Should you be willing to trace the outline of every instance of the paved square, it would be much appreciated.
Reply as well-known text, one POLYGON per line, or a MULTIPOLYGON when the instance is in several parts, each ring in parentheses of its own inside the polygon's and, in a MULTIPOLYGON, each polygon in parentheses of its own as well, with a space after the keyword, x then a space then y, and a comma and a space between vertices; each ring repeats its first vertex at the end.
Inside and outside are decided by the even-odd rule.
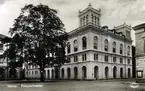
POLYGON ((134 89, 130 87, 130 83, 134 82, 133 81, 125 80, 99 80, 97 81, 62 81, 46 82, 42 82, 44 83, 38 82, 33 82, 29 83, 25 82, 18 83, 20 82, 0 82, 1 88, 0 86, 0 91, 145 91, 145 85, 143 84, 139 85, 139 87, 135 89, 134 89))

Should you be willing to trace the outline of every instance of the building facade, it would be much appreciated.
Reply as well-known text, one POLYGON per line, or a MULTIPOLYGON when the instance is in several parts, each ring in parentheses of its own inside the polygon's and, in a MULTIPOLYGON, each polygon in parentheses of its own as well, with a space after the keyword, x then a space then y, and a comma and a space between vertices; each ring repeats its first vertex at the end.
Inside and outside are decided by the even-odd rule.
POLYGON ((7 49, 6 44, 5 44, 1 41, 5 38, 7 38, 9 37, 1 34, 0 35, 0 80, 16 79, 20 79, 20 77, 21 73, 20 75, 21 67, 17 68, 19 67, 15 68, 12 68, 8 67, 8 62, 9 62, 11 61, 7 59, 9 58, 3 58, 4 51, 7 49))
MULTIPOLYGON (((56 73, 59 74, 59 79, 84 79, 89 80, 102 79, 123 78, 131 78, 132 76, 132 42, 130 34, 131 30, 131 26, 129 26, 125 23, 119 26, 117 26, 110 30, 106 25, 102 27, 100 23, 101 15, 101 10, 94 9, 91 5, 90 3, 87 8, 81 11, 79 11, 79 16, 78 14, 79 20, 79 26, 77 29, 73 30, 68 33, 69 35, 68 44, 66 48, 66 54, 67 60, 70 62, 63 64, 59 70, 59 73, 57 73, 55 68, 51 67, 45 68, 45 75, 46 79, 52 79, 56 78, 56 73)), ((26 76, 29 78, 35 78, 40 77, 40 75, 38 67, 29 66, 27 71, 26 72, 26 76)))
POLYGON ((137 25, 136 26, 132 28, 135 30, 135 34, 136 48, 136 74, 138 78, 145 78, 145 23, 137 25))

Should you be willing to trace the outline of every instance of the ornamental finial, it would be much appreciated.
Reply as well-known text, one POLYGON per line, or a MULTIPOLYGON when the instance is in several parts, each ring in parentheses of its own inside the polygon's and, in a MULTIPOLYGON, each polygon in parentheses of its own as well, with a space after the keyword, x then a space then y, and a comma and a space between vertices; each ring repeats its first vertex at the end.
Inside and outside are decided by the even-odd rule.
POLYGON ((92 6, 90 2, 88 6, 89 7, 91 7, 92 6))
POLYGON ((81 10, 79 10, 79 13, 81 13, 81 10))

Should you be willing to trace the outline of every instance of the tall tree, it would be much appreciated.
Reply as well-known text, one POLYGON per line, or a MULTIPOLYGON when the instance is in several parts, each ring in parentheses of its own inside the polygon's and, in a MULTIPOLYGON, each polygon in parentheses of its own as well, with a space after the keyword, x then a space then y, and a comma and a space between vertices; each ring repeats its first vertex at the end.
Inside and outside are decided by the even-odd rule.
POLYGON ((66 32, 65 33, 64 25, 60 19, 57 15, 57 11, 48 7, 48 6, 40 4, 40 5, 35 6, 31 4, 29 4, 22 8, 21 11, 20 15, 16 18, 12 28, 10 28, 11 39, 7 39, 3 40, 6 41, 9 45, 8 49, 5 52, 5 56, 14 61, 16 61, 11 63, 15 63, 20 65, 18 66, 22 66, 23 63, 30 63, 34 64, 39 65, 40 71, 40 80, 43 81, 44 81, 44 67, 47 65, 45 64, 50 65, 59 64, 59 65, 63 64, 66 60, 65 59, 65 48, 68 36, 66 32), (58 51, 60 55, 58 55, 58 51))

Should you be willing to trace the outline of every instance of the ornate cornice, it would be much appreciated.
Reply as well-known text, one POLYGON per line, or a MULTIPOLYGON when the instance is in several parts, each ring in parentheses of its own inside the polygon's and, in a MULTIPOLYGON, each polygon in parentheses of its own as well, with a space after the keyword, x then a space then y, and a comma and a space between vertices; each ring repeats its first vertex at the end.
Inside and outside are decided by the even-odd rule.
POLYGON ((96 63, 105 64, 109 64, 113 66, 118 65, 119 65, 132 66, 131 64, 126 64, 116 63, 106 62, 94 61, 80 61, 82 62, 77 62, 67 63, 62 66, 71 65, 77 64, 88 63, 96 63))
POLYGON ((76 55, 87 52, 96 52, 104 54, 112 55, 117 56, 129 58, 132 58, 132 56, 129 56, 125 55, 127 56, 120 54, 119 54, 108 52, 96 50, 82 50, 84 51, 73 52, 75 53, 66 54, 66 56, 72 56, 76 55))
POLYGON ((137 29, 145 28, 145 23, 144 23, 137 25, 132 28, 135 30, 139 30, 137 29))
POLYGON ((107 35, 111 35, 109 36, 113 37, 117 39, 120 39, 125 42, 129 42, 132 43, 132 40, 131 39, 126 37, 120 33, 117 32, 112 30, 107 29, 107 30, 99 26, 95 25, 91 23, 88 23, 88 25, 82 26, 76 29, 71 31, 68 33, 70 37, 71 36, 72 36, 82 31, 90 29, 94 31, 97 31, 102 33, 100 34, 107 35))

